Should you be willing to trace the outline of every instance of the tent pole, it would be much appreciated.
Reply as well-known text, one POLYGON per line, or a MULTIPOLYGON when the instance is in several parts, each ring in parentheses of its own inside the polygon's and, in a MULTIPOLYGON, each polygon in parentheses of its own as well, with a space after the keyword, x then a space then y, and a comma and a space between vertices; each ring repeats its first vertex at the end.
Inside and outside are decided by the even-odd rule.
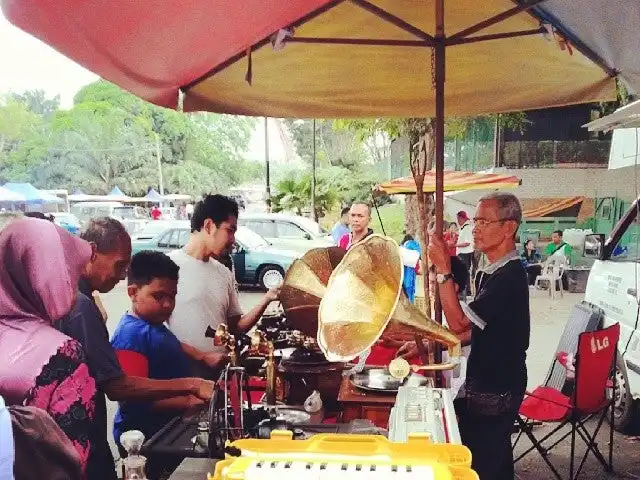
POLYGON ((265 136, 264 140, 265 150, 265 165, 266 187, 266 200, 267 212, 271 214, 271 199, 270 176, 270 171, 269 148, 268 125, 268 117, 264 117, 264 122, 265 136))
MULTIPOLYGON (((442 239, 443 229, 443 202, 444 180, 444 123, 445 119, 444 102, 445 63, 446 41, 444 26, 444 0, 435 0, 435 30, 434 63, 435 111, 435 126, 434 131, 435 143, 435 235, 442 239)), ((442 306, 440 301, 438 284, 436 283, 435 290, 434 321, 442 325, 442 306)), ((435 378, 437 387, 447 388, 449 386, 447 380, 440 372, 435 378)), ((435 344, 434 360, 437 364, 442 362, 442 346, 435 344)), ((428 281, 428 272, 425 280, 428 281)))
POLYGON ((313 144, 312 167, 311 190, 311 206, 312 220, 316 222, 318 221, 316 205, 316 120, 314 117, 313 122, 313 144))
MULTIPOLYGON (((441 238, 443 230, 443 202, 444 180, 444 124, 445 120, 444 101, 445 75, 445 43, 446 39, 444 29, 444 0, 436 0, 435 7, 436 29, 434 53, 435 99, 435 217, 435 234, 441 238)), ((442 312, 438 294, 436 295, 435 312, 435 321, 442 324, 442 312)))

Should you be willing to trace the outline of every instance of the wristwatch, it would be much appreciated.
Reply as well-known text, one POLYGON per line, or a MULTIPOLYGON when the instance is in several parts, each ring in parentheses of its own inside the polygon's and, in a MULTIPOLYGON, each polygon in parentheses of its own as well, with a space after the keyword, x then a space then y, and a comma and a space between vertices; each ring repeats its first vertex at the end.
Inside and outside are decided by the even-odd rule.
POLYGON ((448 281, 448 280, 453 279, 453 275, 450 273, 446 274, 438 273, 436 276, 436 280, 438 284, 443 284, 448 281))

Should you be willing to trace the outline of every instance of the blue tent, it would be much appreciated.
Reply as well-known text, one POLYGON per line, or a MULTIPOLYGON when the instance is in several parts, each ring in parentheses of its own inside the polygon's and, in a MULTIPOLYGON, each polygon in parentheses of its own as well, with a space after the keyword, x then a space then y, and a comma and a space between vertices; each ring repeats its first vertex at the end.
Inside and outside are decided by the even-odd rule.
POLYGON ((56 196, 37 189, 28 183, 8 183, 3 186, 9 190, 22 195, 25 199, 24 203, 29 204, 47 204, 45 203, 63 204, 64 200, 56 196))
POLYGON ((81 191, 81 189, 77 188, 73 190, 72 195, 85 195, 84 192, 81 191))
POLYGON ((115 186, 112 190, 108 195, 108 196, 115 197, 127 197, 119 188, 118 186, 115 186))
POLYGON ((144 198, 150 202, 157 203, 163 202, 165 200, 164 199, 155 189, 151 189, 144 198))

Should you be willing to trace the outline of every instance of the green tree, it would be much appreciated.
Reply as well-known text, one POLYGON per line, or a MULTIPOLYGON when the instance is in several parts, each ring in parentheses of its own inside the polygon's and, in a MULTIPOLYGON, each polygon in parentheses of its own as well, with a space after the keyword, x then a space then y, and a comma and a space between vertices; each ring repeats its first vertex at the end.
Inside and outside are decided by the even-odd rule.
MULTIPOLYGON (((363 143, 354 132, 345 129, 339 130, 334 127, 334 120, 326 120, 318 119, 316 123, 316 163, 318 167, 339 166, 349 168, 359 165, 367 161, 368 155, 363 143)), ((283 122, 293 138, 297 153, 306 164, 311 165, 313 156, 313 120, 285 119, 283 122)))
MULTIPOLYGON (((311 209, 311 174, 305 174, 298 178, 290 178, 282 180, 276 184, 276 189, 277 193, 271 197, 273 211, 277 212, 290 211, 300 215, 311 209)), ((335 206, 338 201, 338 192, 322 179, 316 180, 316 214, 318 218, 322 217, 335 206)))
POLYGON ((31 168, 38 163, 42 154, 43 142, 48 133, 46 124, 41 117, 30 111, 26 105, 12 97, 0 98, 0 184, 9 181, 29 181, 29 173, 31 168))
POLYGON ((100 80, 84 87, 75 95, 73 108, 67 111, 57 109, 58 99, 48 100, 40 90, 0 99, 0 181, 17 180, 31 182, 40 187, 80 188, 90 193, 104 193, 117 185, 131 195, 144 195, 150 186, 158 187, 159 174, 157 153, 159 152, 167 192, 182 192, 197 195, 211 191, 225 192, 228 187, 264 176, 262 165, 244 159, 255 124, 252 118, 207 114, 185 114, 152 105, 108 82, 100 80))
POLYGON ((21 94, 14 93, 10 94, 11 99, 24 104, 29 111, 46 119, 51 117, 59 108, 60 104, 60 94, 50 99, 48 98, 43 90, 35 89, 37 90, 27 90, 21 94))

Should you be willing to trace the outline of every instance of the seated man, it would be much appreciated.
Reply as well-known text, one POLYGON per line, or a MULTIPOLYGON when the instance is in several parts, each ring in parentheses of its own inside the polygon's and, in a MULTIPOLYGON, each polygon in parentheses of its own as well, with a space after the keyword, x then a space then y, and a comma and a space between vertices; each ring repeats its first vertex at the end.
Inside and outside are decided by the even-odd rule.
MULTIPOLYGON (((132 375, 154 379, 175 379, 189 376, 191 372, 191 364, 178 339, 164 324, 173 312, 177 291, 179 267, 167 256, 160 252, 143 251, 133 256, 128 273, 128 293, 131 300, 131 310, 123 316, 111 340, 119 361, 126 375, 132 375)), ((119 445, 121 433, 130 430, 140 430, 148 439, 158 431, 175 416, 185 410, 204 403, 192 394, 153 402, 121 402, 115 417, 114 426, 115 441, 119 445)), ((157 464, 153 466, 153 459, 149 459, 148 468, 149 478, 154 478, 151 472, 160 470, 157 464)), ((167 466, 165 461, 163 467, 167 466)))
MULTIPOLYGON (((571 262, 572 248, 570 244, 566 243, 563 239, 563 231, 557 230, 552 233, 552 242, 548 244, 544 252, 545 258, 546 259, 553 256, 561 256, 565 258, 568 266, 571 262)), ((564 290, 568 290, 568 281, 565 273, 562 277, 562 287, 564 290)))

